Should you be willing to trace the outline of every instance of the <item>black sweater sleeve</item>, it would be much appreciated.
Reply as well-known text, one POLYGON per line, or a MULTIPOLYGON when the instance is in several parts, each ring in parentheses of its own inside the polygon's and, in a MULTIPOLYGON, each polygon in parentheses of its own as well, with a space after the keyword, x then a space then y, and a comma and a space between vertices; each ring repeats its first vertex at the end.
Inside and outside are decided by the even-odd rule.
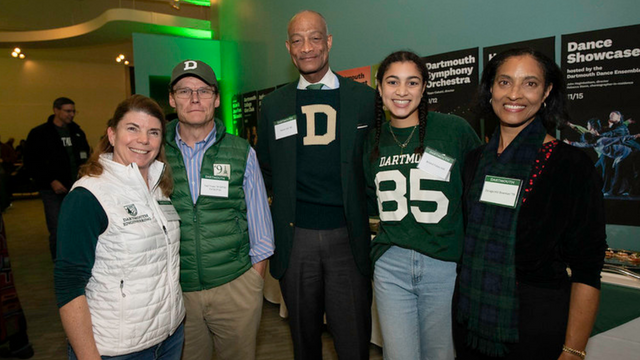
POLYGON ((58 307, 60 308, 77 297, 85 294, 85 288, 91 276, 91 272, 95 261, 95 251, 99 235, 107 229, 108 223, 108 218, 103 208, 93 194, 85 188, 78 187, 69 193, 63 202, 60 213, 57 234, 57 256, 54 273, 55 289, 58 307))
POLYGON ((517 223, 516 262, 518 280, 545 287, 557 287, 567 279, 566 270, 567 265, 572 271, 571 281, 583 283, 600 289, 600 274, 604 261, 604 253, 606 249, 606 238, 603 196, 601 191, 602 183, 590 159, 579 149, 560 143, 556 148, 535 185, 526 202, 521 208, 517 223))

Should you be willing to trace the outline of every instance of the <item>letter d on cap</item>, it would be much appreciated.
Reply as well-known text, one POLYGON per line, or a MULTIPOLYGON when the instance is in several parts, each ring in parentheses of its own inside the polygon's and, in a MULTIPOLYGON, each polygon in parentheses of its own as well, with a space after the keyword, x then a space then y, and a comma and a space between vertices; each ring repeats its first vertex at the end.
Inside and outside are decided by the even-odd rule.
POLYGON ((197 63, 198 62, 189 60, 184 62, 185 66, 184 69, 185 71, 188 70, 196 69, 197 67, 197 63))

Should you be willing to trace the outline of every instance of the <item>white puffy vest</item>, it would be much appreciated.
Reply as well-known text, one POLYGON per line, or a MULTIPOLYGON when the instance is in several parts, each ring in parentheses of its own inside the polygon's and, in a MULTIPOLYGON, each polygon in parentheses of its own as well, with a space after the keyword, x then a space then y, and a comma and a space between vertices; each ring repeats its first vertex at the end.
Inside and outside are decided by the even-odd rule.
POLYGON ((179 220, 172 205, 167 205, 168 200, 157 186, 165 165, 156 161, 149 168, 150 191, 143 179, 136 164, 124 165, 111 161, 112 154, 102 154, 100 160, 104 170, 100 176, 94 177, 85 176, 74 184, 74 187, 85 187, 97 198, 108 217, 108 228, 98 238, 92 275, 85 289, 85 293, 90 310, 95 341, 100 354, 110 356, 127 354, 146 349, 163 341, 174 332, 183 320, 185 313, 179 279, 179 220))

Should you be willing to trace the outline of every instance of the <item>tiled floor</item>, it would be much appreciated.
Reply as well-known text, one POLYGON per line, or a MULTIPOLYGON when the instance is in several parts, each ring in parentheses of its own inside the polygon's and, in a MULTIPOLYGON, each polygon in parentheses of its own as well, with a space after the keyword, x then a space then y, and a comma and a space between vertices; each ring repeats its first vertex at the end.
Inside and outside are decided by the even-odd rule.
MULTIPOLYGON (((42 203, 39 199, 15 200, 12 207, 3 214, 6 227, 9 251, 17 289, 22 305, 27 317, 29 336, 35 351, 33 359, 48 360, 66 360, 66 341, 59 317, 53 289, 53 267, 48 248, 48 234, 45 223, 42 203)), ((289 330, 286 320, 281 319, 278 314, 279 307, 265 301, 260 331, 258 337, 257 360, 280 360, 293 359, 289 330)), ((331 338, 326 332, 323 337, 324 359, 337 359, 331 338)), ((381 349, 371 344, 371 360, 382 359, 381 349)))

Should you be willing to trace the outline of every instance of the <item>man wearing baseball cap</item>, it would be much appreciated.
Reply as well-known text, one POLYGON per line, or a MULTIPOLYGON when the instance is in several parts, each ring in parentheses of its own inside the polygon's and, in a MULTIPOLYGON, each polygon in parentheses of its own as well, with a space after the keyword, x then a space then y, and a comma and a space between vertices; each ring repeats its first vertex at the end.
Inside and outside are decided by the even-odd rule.
POLYGON ((173 172, 174 186, 172 201, 181 221, 181 264, 180 277, 186 312, 183 360, 211 360, 214 347, 218 359, 254 359, 257 333, 261 316, 266 259, 274 253, 273 229, 263 180, 254 151, 244 139, 226 133, 225 125, 214 116, 220 101, 219 87, 214 71, 204 62, 197 60, 186 60, 176 64, 171 76, 169 101, 179 117, 167 125, 166 155, 173 172))

